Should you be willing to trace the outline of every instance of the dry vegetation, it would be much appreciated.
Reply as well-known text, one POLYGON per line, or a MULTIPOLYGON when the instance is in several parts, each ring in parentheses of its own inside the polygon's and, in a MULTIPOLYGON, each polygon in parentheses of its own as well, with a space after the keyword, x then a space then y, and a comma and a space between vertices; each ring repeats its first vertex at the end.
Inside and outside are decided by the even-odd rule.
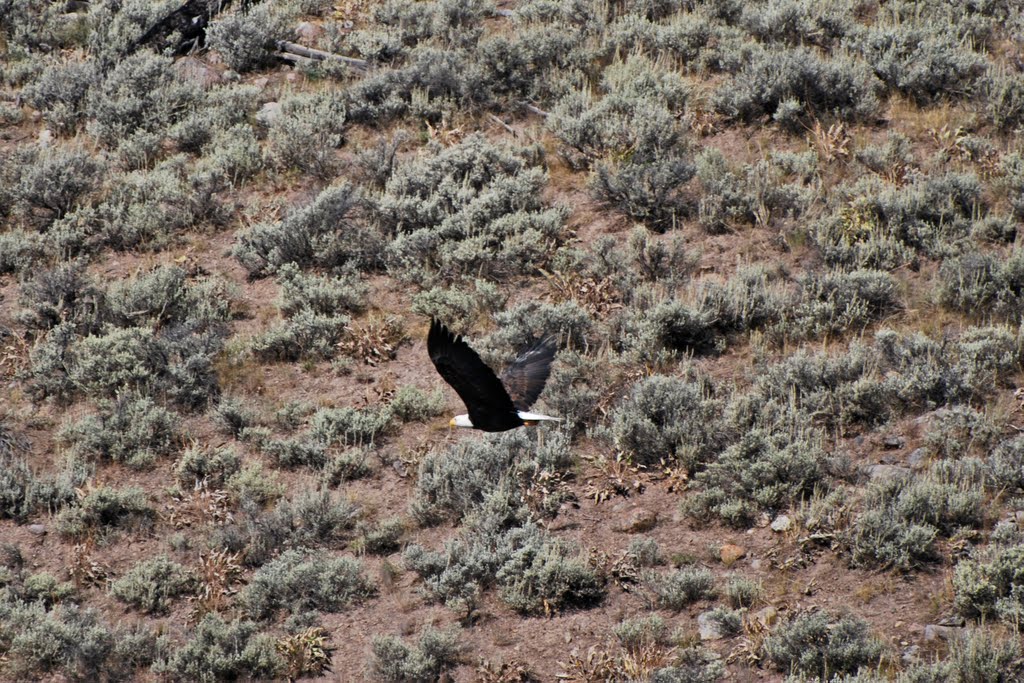
POLYGON ((1010 682, 1024 680, 1024 369, 1024 255, 1017 246, 1024 215, 1024 16, 1014 0, 512 0, 180 2, 154 0, 0 1, 0 679, 213 681, 239 678, 408 681, 654 681, 1010 682), (441 317, 497 365, 543 334, 557 338, 560 354, 541 404, 565 425, 496 435, 447 432, 447 417, 461 407, 429 366, 423 340, 430 316, 441 317), (175 22, 180 6, 198 8, 198 21, 175 22), (323 51, 299 56, 279 40, 323 51))

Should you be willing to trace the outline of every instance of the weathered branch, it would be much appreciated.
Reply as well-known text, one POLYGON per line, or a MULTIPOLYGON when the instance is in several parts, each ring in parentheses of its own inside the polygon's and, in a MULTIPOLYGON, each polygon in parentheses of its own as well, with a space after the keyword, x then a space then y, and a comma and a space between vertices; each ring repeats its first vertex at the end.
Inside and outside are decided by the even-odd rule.
POLYGON ((528 111, 535 114, 547 118, 550 114, 550 113, 535 106, 525 101, 521 101, 518 103, 528 111))
POLYGON ((307 47, 287 41, 277 41, 276 46, 281 52, 309 59, 321 61, 328 60, 342 62, 353 68, 366 71, 369 67, 369 62, 361 59, 349 57, 307 47))
POLYGON ((503 127, 506 131, 513 135, 513 137, 518 137, 518 132, 508 124, 503 121, 497 116, 489 113, 488 116, 491 120, 503 127))

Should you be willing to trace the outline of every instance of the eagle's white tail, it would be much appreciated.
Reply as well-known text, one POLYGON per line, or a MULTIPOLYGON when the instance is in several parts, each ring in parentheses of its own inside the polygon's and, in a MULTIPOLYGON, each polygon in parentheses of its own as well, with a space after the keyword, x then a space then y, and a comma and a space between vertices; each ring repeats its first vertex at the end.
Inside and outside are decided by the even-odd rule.
POLYGON ((518 411, 518 415, 523 421, 527 423, 543 421, 562 421, 562 418, 554 417, 541 414, 522 411, 518 411))

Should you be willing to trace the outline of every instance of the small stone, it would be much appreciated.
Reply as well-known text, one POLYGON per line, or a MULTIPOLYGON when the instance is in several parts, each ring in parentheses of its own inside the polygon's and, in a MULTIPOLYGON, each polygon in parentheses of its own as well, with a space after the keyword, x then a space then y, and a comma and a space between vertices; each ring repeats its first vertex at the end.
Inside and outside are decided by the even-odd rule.
POLYGON ((944 640, 949 640, 953 638, 957 635, 960 628, 935 624, 925 625, 924 634, 924 640, 929 642, 934 641, 939 639, 944 640))
POLYGON ((40 536, 47 534, 47 529, 45 525, 41 524, 32 524, 27 527, 29 532, 35 535, 40 536))
POLYGON ((720 558, 723 564, 730 566, 747 555, 746 549, 740 546, 733 544, 724 544, 720 550, 720 558))
POLYGON ((39 134, 37 140, 39 146, 44 149, 50 147, 52 144, 54 139, 54 135, 52 131, 48 129, 43 129, 39 134))
POLYGON ((302 21, 295 27, 295 32, 300 42, 307 46, 314 44, 324 33, 324 29, 317 25, 307 21, 302 21))
POLYGON ((918 448, 911 452, 907 459, 907 464, 912 468, 916 470, 922 469, 927 463, 929 457, 929 453, 927 449, 922 447, 923 448, 918 448))
POLYGON ((750 561, 750 565, 753 570, 757 571, 761 570, 762 566, 762 562, 760 558, 755 558, 750 561))
POLYGON ((891 436, 885 438, 883 442, 883 446, 887 449, 902 449, 905 445, 905 441, 901 437, 895 436, 891 436))
POLYGON ((280 116, 282 107, 280 103, 275 101, 271 101, 264 104, 256 115, 256 122, 265 127, 268 127, 280 116))
POLYGON ((1014 511, 1014 518, 1017 524, 1024 527, 1024 510, 1014 511))
POLYGON ((230 70, 226 70, 221 74, 223 79, 230 82, 235 82, 239 81, 241 77, 239 73, 233 70, 228 69, 230 70))
POLYGON ((911 645, 903 650, 901 654, 901 658, 904 664, 909 666, 919 661, 920 657, 921 647, 917 645, 911 645))
POLYGON ((722 638, 724 634, 722 633, 720 624, 715 620, 711 618, 712 612, 707 612, 700 614, 697 618, 697 623, 701 641, 712 640, 717 640, 722 638))
POLYGON ((630 533, 639 533, 648 531, 652 529, 656 526, 658 517, 656 512, 643 509, 637 509, 629 518, 623 527, 623 531, 630 533))
POLYGON ((791 519, 786 515, 780 515, 774 519, 771 524, 771 529, 776 532, 784 532, 789 530, 793 524, 791 519))
POLYGON ((778 615, 778 611, 774 606, 769 605, 755 613, 752 618, 761 625, 767 627, 772 625, 777 621, 778 615))
POLYGON ((889 481, 899 479, 909 478, 913 472, 909 468, 895 465, 876 464, 865 468, 870 479, 874 481, 889 481))

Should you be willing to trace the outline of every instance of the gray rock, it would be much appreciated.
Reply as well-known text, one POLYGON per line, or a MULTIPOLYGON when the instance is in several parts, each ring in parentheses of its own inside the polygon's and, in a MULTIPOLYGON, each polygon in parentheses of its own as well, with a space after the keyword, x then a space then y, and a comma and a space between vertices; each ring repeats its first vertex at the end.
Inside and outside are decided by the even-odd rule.
POLYGON ((895 436, 886 437, 883 441, 883 446, 887 449, 893 450, 898 449, 902 449, 905 445, 905 440, 901 437, 895 436))
POLYGON ((780 515, 774 519, 771 524, 771 529, 776 532, 785 532, 792 528, 792 520, 786 515, 780 515))
POLYGON ((886 481, 909 478, 913 472, 910 468, 894 465, 876 464, 865 468, 870 479, 874 481, 886 481))
POLYGON ((43 129, 39 134, 37 140, 39 147, 44 149, 51 146, 55 137, 52 131, 48 129, 43 129))
POLYGON ((265 127, 270 127, 275 120, 280 116, 282 107, 280 103, 275 101, 271 101, 264 104, 260 110, 256 115, 256 122, 265 127))
POLYGON ((47 534, 47 527, 42 524, 32 524, 27 527, 29 532, 35 535, 40 536, 47 534))
POLYGON ((217 71, 198 59, 193 57, 185 57, 174 63, 173 67, 179 76, 184 80, 199 84, 204 88, 208 88, 222 81, 222 77, 217 71))
POLYGON ((222 78, 227 81, 232 82, 237 82, 242 78, 238 72, 229 69, 222 73, 222 78))
POLYGON ((917 645, 911 645, 903 650, 901 654, 901 658, 904 665, 910 666, 920 661, 920 657, 921 647, 917 645))
POLYGON ((918 448, 911 452, 907 459, 907 464, 912 468, 916 470, 923 469, 926 465, 929 458, 929 453, 927 449, 923 448, 918 448))
POLYGON ((956 637, 960 630, 958 627, 946 626, 935 624, 925 625, 924 634, 925 641, 930 642, 937 640, 949 640, 956 637))
POLYGON ((301 43, 307 47, 314 45, 319 38, 324 35, 324 29, 317 25, 307 21, 302 21, 296 27, 295 32, 301 43))
POLYGON ((700 614, 697 618, 697 623, 701 641, 712 640, 717 640, 724 637, 720 626, 715 620, 711 618, 711 612, 707 612, 700 614))

